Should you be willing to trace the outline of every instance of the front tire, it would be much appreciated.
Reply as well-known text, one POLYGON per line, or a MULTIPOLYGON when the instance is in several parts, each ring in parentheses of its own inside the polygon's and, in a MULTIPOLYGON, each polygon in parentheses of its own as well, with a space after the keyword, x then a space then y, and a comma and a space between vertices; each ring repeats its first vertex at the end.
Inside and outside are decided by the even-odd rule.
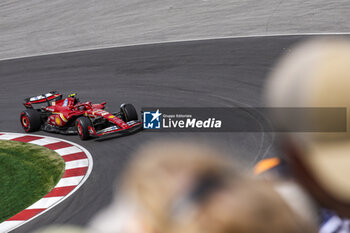
POLYGON ((88 127, 90 126, 90 127, 92 126, 91 122, 88 118, 84 117, 79 117, 76 121, 76 127, 79 135, 82 140, 86 140, 90 138, 89 129, 88 127))
POLYGON ((21 124, 25 132, 33 132, 39 130, 41 125, 41 117, 39 112, 33 109, 28 109, 21 112, 20 117, 21 124))
POLYGON ((132 104, 122 104, 121 106, 121 110, 124 116, 125 120, 125 122, 134 121, 138 120, 138 116, 137 112, 135 108, 132 104))

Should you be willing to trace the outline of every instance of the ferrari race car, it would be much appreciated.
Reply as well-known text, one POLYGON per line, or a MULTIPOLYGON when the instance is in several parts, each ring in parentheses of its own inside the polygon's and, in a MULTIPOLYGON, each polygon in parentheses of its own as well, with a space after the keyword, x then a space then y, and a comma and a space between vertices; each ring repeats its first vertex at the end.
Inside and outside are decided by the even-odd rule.
POLYGON ((132 133, 142 129, 142 122, 138 118, 137 112, 132 104, 122 104, 119 112, 114 113, 110 113, 104 110, 106 102, 103 102, 99 104, 93 104, 90 102, 80 102, 75 93, 62 100, 62 95, 54 91, 49 92, 49 93, 25 99, 24 105, 27 109, 20 113, 20 121, 23 128, 26 132, 32 132, 40 129, 44 131, 65 134, 78 134, 83 141, 91 137, 100 138, 113 134, 121 134, 132 133))

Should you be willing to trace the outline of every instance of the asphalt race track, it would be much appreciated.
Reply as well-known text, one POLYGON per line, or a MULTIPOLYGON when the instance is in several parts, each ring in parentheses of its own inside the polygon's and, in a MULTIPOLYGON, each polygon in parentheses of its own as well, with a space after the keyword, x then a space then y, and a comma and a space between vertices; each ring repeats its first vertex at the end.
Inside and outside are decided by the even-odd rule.
MULTIPOLYGON (((262 106, 261 93, 264 80, 272 65, 281 54, 293 44, 305 38, 301 36, 285 36, 212 40, 148 45, 105 49, 11 60, 0 62, 0 78, 1 82, 0 93, 0 131, 23 132, 19 122, 19 114, 23 108, 23 98, 44 93, 51 90, 58 90, 65 94, 77 92, 80 100, 98 102, 107 101, 107 110, 114 111, 119 109, 119 105, 124 102, 132 103, 139 109, 143 107, 213 107, 262 106)), ((219 142, 228 148, 236 158, 244 162, 249 169, 261 157, 278 155, 274 147, 275 138, 273 134, 259 133, 174 133, 170 134, 143 132, 130 136, 100 142, 92 141, 82 141, 76 136, 53 135, 38 131, 38 134, 54 136, 78 143, 90 151, 94 159, 94 169, 88 181, 71 197, 45 214, 19 228, 13 232, 29 232, 44 225, 64 223, 86 225, 96 213, 110 202, 113 194, 115 179, 119 176, 135 147, 141 143, 160 137, 170 136, 203 138, 219 142)))

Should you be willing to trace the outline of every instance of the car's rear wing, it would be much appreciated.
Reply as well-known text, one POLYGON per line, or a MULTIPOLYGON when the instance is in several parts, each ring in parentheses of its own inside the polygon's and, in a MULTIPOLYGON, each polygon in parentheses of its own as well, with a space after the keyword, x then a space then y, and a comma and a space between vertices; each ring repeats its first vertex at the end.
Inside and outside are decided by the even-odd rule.
POLYGON ((24 106, 27 108, 33 108, 33 104, 41 104, 46 102, 49 106, 50 105, 50 101, 56 101, 62 99, 62 94, 60 94, 55 91, 51 91, 48 93, 32 97, 26 98, 24 100, 24 106))

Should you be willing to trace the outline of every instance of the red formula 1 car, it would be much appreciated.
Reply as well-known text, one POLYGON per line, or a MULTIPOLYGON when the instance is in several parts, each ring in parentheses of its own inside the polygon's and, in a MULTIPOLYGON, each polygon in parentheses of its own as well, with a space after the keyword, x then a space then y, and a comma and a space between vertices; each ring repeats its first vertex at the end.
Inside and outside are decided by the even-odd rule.
POLYGON ((80 102, 75 93, 62 100, 62 94, 53 91, 45 94, 25 99, 24 106, 27 108, 21 113, 20 117, 21 125, 26 132, 32 132, 40 129, 45 131, 66 134, 78 134, 83 141, 91 137, 101 138, 105 136, 113 134, 132 133, 142 129, 142 122, 138 119, 138 115, 133 105, 129 104, 122 104, 119 112, 114 113, 110 113, 104 110, 106 102, 98 104, 91 104, 91 102, 80 102))

